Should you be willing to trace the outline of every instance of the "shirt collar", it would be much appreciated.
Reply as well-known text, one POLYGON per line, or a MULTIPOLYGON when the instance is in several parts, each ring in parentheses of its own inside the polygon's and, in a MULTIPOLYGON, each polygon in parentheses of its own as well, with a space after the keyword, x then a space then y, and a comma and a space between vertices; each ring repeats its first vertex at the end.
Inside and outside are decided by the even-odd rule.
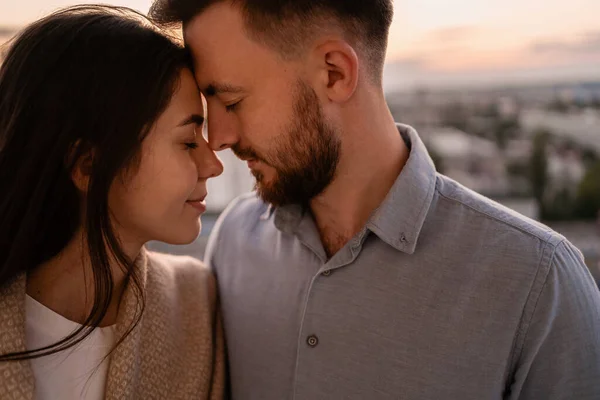
POLYGON ((410 149, 410 155, 402 171, 385 199, 367 223, 367 228, 377 235, 381 239, 398 250, 412 255, 416 248, 418 239, 433 199, 437 177, 434 165, 426 149, 417 132, 412 127, 397 123, 398 130, 410 149))
POLYGON ((275 207, 270 205, 267 212, 275 216, 274 222, 277 229, 285 233, 293 234, 300 223, 305 213, 305 208, 298 204, 285 205, 287 206, 275 207))
MULTIPOLYGON (((417 132, 412 127, 401 124, 396 124, 400 133, 410 150, 410 154, 406 164, 383 202, 373 214, 367 223, 367 228, 374 233, 382 240, 400 251, 410 254, 414 253, 419 235, 421 231, 434 195, 436 180, 436 171, 433 163, 426 149, 417 132)), ((266 211, 270 216, 273 212, 275 216, 274 224, 280 231, 290 234, 294 234, 306 212, 300 205, 289 205, 277 208, 271 207, 266 211)))

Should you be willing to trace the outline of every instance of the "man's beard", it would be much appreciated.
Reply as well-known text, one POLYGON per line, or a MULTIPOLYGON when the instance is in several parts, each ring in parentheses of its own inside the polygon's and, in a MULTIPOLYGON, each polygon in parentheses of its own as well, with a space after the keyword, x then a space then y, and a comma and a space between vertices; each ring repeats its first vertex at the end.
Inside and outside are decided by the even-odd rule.
POLYGON ((326 122, 317 96, 313 89, 300 80, 295 93, 293 121, 289 125, 286 134, 275 140, 269 155, 260 155, 251 149, 243 149, 236 145, 232 149, 239 158, 254 159, 272 167, 276 170, 276 175, 271 182, 266 182, 262 172, 251 170, 256 179, 255 189, 262 200, 275 206, 282 206, 290 204, 308 205, 310 201, 324 191, 334 178, 341 153, 341 142, 334 129, 326 122))

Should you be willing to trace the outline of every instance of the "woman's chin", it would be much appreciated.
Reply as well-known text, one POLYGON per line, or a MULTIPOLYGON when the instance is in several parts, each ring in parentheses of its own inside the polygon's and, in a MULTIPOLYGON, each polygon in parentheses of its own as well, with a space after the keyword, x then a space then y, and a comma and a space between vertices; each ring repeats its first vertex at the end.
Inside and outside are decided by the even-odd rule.
POLYGON ((201 230, 201 223, 199 218, 195 226, 190 226, 185 229, 181 226, 177 229, 171 234, 163 236, 159 239, 155 239, 157 240, 171 245, 187 245, 192 243, 200 236, 201 230))

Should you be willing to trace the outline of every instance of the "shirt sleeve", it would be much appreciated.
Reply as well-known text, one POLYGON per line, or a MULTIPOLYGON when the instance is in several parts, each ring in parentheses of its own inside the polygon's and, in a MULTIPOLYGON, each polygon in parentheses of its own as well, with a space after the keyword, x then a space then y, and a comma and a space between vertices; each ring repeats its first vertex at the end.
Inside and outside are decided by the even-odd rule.
POLYGON ((523 344, 517 364, 509 392, 505 398, 515 400, 568 400, 572 399, 585 400, 600 399, 600 294, 580 252, 567 241, 563 241, 556 248, 549 267, 538 296, 532 296, 529 300, 532 304, 533 313, 523 328, 524 334, 523 344))

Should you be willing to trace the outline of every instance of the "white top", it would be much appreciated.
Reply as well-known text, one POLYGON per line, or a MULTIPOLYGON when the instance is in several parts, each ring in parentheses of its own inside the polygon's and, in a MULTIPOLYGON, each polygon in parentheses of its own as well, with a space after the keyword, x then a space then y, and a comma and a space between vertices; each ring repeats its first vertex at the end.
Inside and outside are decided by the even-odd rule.
MULTIPOLYGON (((104 400, 105 387, 108 371, 109 362, 108 358, 103 360, 115 343, 115 326, 103 328, 96 328, 84 341, 73 347, 53 355, 35 359, 30 361, 35 380, 35 400, 77 399, 88 400, 104 400)), ((82 326, 65 318, 46 307, 29 296, 26 296, 26 341, 27 349, 37 349, 58 342, 82 326)))

